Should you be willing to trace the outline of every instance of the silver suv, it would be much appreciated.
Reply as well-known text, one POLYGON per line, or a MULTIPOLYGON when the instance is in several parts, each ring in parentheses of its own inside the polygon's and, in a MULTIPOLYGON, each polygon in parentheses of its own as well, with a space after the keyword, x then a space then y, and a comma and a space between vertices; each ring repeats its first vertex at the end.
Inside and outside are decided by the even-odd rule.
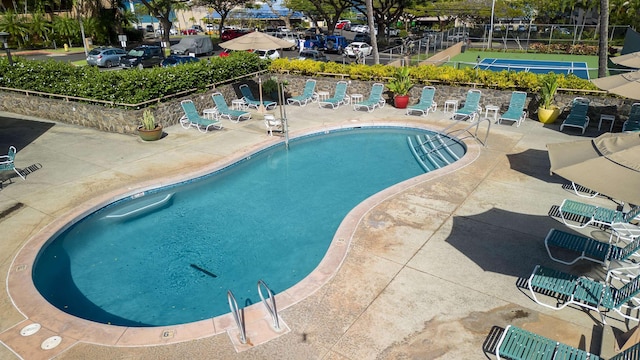
POLYGON ((126 55, 126 51, 122 49, 118 48, 107 47, 105 48, 95 48, 90 51, 86 59, 88 65, 92 66, 105 67, 109 68, 115 66, 119 66, 121 58, 126 55))
POLYGON ((313 50, 304 50, 300 52, 298 59, 306 59, 318 61, 327 62, 328 60, 324 53, 319 52, 321 51, 313 50))

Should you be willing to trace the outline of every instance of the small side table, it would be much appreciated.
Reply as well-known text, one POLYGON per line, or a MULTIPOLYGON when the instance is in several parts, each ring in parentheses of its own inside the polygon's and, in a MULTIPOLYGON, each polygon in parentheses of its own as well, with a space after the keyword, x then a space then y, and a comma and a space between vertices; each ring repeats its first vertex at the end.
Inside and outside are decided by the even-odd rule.
POLYGON ((245 108, 245 101, 242 99, 236 99, 232 100, 232 108, 235 110, 244 110, 245 108))
POLYGON ((215 108, 204 109, 203 112, 203 117, 209 119, 218 119, 218 115, 219 115, 217 108, 218 107, 213 107, 215 108))
POLYGON ((598 128, 600 131, 603 120, 604 121, 610 121, 611 123, 609 132, 613 132, 612 131, 615 121, 616 117, 615 115, 601 114, 600 117, 598 128))
POLYGON ((363 101, 364 97, 363 94, 351 94, 351 104, 355 104, 360 102, 363 101))
POLYGON ((327 100, 329 97, 329 92, 327 91, 317 91, 318 99, 320 101, 327 100))
POLYGON ((483 117, 487 118, 489 117, 488 114, 490 111, 493 112, 493 117, 495 122, 496 121, 498 116, 498 113, 500 109, 500 107, 495 105, 486 105, 485 108, 485 116, 483 117))
POLYGON ((456 112, 458 109, 458 100, 446 100, 444 104, 444 112, 456 112), (452 110, 449 109, 452 108, 452 110))

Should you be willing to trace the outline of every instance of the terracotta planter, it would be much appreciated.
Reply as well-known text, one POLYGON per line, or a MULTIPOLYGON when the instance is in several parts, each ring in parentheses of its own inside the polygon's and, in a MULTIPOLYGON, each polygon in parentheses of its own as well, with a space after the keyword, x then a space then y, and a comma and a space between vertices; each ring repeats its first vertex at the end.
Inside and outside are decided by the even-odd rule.
POLYGON ((552 106, 551 109, 538 108, 538 118, 541 123, 546 124, 550 124, 556 121, 561 112, 559 108, 556 106, 552 106))
POLYGON ((394 105, 395 107, 400 109, 404 109, 408 106, 409 100, 409 95, 396 95, 394 98, 394 105))
POLYGON ((159 140, 162 136, 163 132, 163 128, 162 125, 156 125, 155 129, 151 130, 147 130, 143 129, 140 125, 138 128, 138 132, 141 139, 145 141, 152 141, 159 140))

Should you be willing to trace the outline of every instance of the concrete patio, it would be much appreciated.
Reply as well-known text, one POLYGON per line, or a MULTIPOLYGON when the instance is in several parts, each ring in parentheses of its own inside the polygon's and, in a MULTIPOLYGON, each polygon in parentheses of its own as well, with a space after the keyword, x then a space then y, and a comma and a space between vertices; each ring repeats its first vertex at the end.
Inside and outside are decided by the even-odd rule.
MULTIPOLYGON (((562 188, 567 181, 550 173, 545 144, 598 136, 597 124, 592 124, 584 136, 573 130, 559 132, 559 123, 545 126, 529 118, 519 127, 492 123, 486 147, 468 137, 471 155, 459 164, 417 178, 404 188, 387 192, 354 209, 336 235, 348 246, 344 261, 324 285, 304 299, 288 304, 279 314, 290 330, 265 342, 238 346, 234 331, 180 341, 163 338, 159 328, 155 346, 97 345, 68 330, 63 322, 42 329, 30 337, 20 337, 20 329, 36 320, 26 317, 20 303, 15 304, 6 287, 0 294, 0 359, 263 359, 267 358, 347 360, 384 359, 492 359, 492 342, 499 329, 512 324, 597 354, 614 354, 616 344, 611 335, 630 331, 636 324, 613 318, 606 320, 614 330, 603 331, 598 315, 570 308, 555 312, 537 305, 522 284, 537 264, 602 278, 602 268, 581 262, 568 268, 550 260, 544 247, 544 237, 551 227, 566 229, 562 223, 549 215, 550 208, 575 195, 562 188), (59 333, 63 339, 61 345, 48 351, 40 348, 42 340, 59 333)), ((25 181, 4 171, 0 193, 0 273, 9 274, 30 269, 14 262, 17 254, 52 223, 68 217, 93 199, 107 199, 148 186, 167 183, 231 161, 250 151, 284 139, 267 136, 260 115, 236 124, 223 120, 224 130, 203 133, 177 125, 165 129, 166 136, 158 142, 144 143, 135 136, 108 133, 0 112, 0 153, 12 144, 18 148, 16 164, 28 174, 25 181)), ((440 110, 426 117, 409 116, 389 105, 372 113, 357 112, 348 106, 331 111, 312 104, 305 107, 287 106, 291 136, 342 126, 395 124, 441 130, 452 123, 440 110)), ((580 232, 601 239, 607 236, 601 229, 587 228, 580 232)), ((614 207, 608 199, 596 198, 588 201, 614 207)), ((261 336, 248 327, 250 341, 261 336)), ((176 338, 190 338, 177 327, 176 338)), ((480 128, 480 138, 484 137, 485 122, 480 128)))

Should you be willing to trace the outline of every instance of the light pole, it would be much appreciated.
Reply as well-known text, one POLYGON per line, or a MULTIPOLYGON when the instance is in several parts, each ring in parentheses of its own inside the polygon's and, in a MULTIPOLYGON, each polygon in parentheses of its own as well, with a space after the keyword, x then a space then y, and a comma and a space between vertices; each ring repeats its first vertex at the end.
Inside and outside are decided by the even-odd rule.
POLYGON ((494 26, 494 20, 495 4, 496 0, 492 0, 491 14, 490 25, 489 33, 488 38, 488 49, 491 49, 492 47, 492 38, 494 26))
POLYGON ((9 47, 8 46, 8 39, 10 35, 9 33, 5 32, 0 32, 0 42, 2 42, 5 50, 6 51, 9 64, 9 65, 13 65, 13 63, 9 47))

